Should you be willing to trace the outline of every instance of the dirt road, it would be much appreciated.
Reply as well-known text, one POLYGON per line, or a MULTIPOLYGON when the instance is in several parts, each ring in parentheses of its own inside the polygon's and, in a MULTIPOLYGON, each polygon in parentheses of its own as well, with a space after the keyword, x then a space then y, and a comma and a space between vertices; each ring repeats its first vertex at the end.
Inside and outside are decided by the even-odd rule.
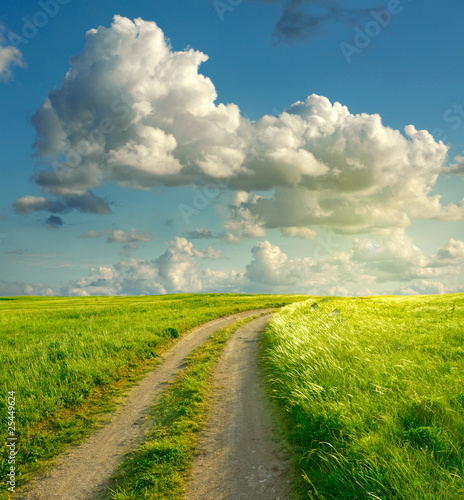
POLYGON ((99 497, 108 485, 108 480, 115 472, 124 454, 135 448, 142 439, 149 427, 146 417, 149 408, 165 387, 165 383, 173 380, 185 357, 202 344, 215 332, 243 318, 262 313, 263 309, 256 311, 248 311, 212 321, 194 329, 161 358, 162 363, 129 392, 107 425, 98 430, 83 444, 72 448, 58 459, 57 465, 49 475, 34 481, 24 489, 19 491, 17 498, 24 498, 32 500, 81 500, 99 497))
POLYGON ((259 335, 269 321, 269 316, 264 316, 246 325, 236 332, 228 342, 216 370, 214 379, 215 393, 208 424, 201 437, 191 480, 187 487, 187 500, 286 500, 290 499, 288 466, 283 453, 274 440, 272 432, 271 412, 262 385, 260 384, 257 357, 259 335))

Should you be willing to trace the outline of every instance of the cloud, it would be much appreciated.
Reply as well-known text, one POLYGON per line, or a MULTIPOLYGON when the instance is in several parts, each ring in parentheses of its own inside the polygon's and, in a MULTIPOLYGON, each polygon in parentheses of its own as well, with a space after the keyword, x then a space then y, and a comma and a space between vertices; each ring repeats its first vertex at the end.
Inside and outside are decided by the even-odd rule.
POLYGON ((107 200, 96 196, 89 192, 81 195, 69 195, 63 196, 61 200, 52 201, 44 197, 38 197, 27 195, 15 201, 13 206, 16 212, 21 215, 27 215, 34 211, 47 211, 51 213, 66 213, 74 210, 102 215, 110 214, 111 210, 107 200))
POLYGON ((435 281, 436 282, 430 282, 426 280, 417 280, 412 285, 398 289, 395 294, 404 295, 430 295, 443 294, 449 292, 447 288, 443 283, 435 281))
POLYGON ((438 293, 464 291, 464 286, 462 269, 464 265, 463 241, 451 240, 438 250, 435 255, 427 256, 417 247, 402 229, 392 233, 387 232, 380 237, 355 239, 350 250, 346 252, 335 252, 319 258, 316 254, 302 258, 290 259, 282 249, 266 240, 257 242, 251 250, 251 260, 244 269, 212 269, 210 262, 222 258, 222 251, 209 247, 200 249, 184 238, 176 237, 168 246, 164 253, 152 259, 124 259, 117 263, 93 269, 87 275, 60 287, 52 287, 16 282, 9 285, 5 282, 0 282, 0 295, 32 294, 57 295, 130 295, 199 292, 293 293, 302 293, 320 295, 366 295, 392 293, 407 295, 419 293, 438 293))
POLYGON ((246 268, 246 277, 252 282, 271 286, 282 285, 288 286, 297 284, 301 286, 313 271, 315 263, 308 258, 289 261, 287 255, 277 246, 273 245, 267 241, 257 243, 253 248, 252 253, 253 258, 251 262, 246 268))
POLYGON ((112 243, 134 243, 147 242, 151 241, 152 237, 151 233, 142 231, 138 231, 134 229, 127 233, 119 229, 118 230, 108 231, 107 242, 112 243))
POLYGON ((449 265, 459 265, 464 264, 464 241, 456 240, 451 238, 445 245, 438 250, 436 256, 432 261, 434 265, 438 266, 449 265))
POLYGON ((19 49, 13 46, 5 44, 4 34, 5 28, 1 23, 0 25, 0 81, 9 81, 12 77, 12 66, 25 67, 26 65, 23 55, 19 49))
POLYGON ((61 217, 53 215, 51 215, 46 221, 46 226, 51 229, 58 229, 64 225, 64 223, 61 217))
POLYGON ((307 228, 299 227, 287 227, 281 229, 282 236, 286 236, 295 237, 305 240, 313 239, 317 236, 317 232, 307 228))
POLYGON ((200 268, 199 260, 219 257, 221 253, 211 248, 203 250, 194 249, 193 244, 184 239, 176 237, 170 244, 166 252, 157 258, 151 260, 141 259, 124 260, 110 267, 102 267, 92 270, 89 275, 69 284, 60 292, 71 295, 79 295, 158 294, 184 292, 199 292, 210 288, 215 281, 219 280, 224 282, 222 288, 227 287, 226 281, 234 281, 234 275, 217 274, 209 269, 204 271, 200 268))
POLYGON ((152 241, 152 234, 144 231, 139 231, 133 228, 132 228, 130 232, 125 232, 120 229, 115 230, 109 229, 104 232, 101 232, 93 230, 88 231, 79 237, 84 239, 95 238, 103 237, 106 233, 107 238, 106 239, 107 243, 123 244, 121 251, 121 255, 128 256, 134 251, 138 249, 141 243, 152 241))
POLYGON ((263 226, 263 221, 259 216, 253 215, 252 211, 250 207, 256 204, 260 197, 251 195, 244 191, 238 191, 233 194, 232 201, 228 210, 230 210, 227 223, 225 225, 225 229, 230 232, 225 234, 225 239, 230 242, 238 241, 242 238, 256 238, 265 236, 266 232, 263 226))
MULTIPOLYGON (((340 233, 361 234, 408 227, 416 219, 464 220, 464 201, 442 205, 440 195, 432 192, 448 160, 448 146, 410 125, 401 131, 384 126, 380 115, 352 114, 347 107, 314 94, 292 105, 278 116, 265 116, 253 122, 242 116, 237 105, 217 103, 217 92, 211 80, 199 73, 199 66, 209 58, 196 50, 173 51, 160 28, 154 23, 115 16, 112 27, 89 30, 83 53, 71 59, 71 67, 59 87, 51 91, 32 119, 36 132, 35 151, 42 161, 48 161, 51 166, 35 175, 34 180, 45 194, 60 197, 56 202, 44 197, 23 197, 15 203, 15 210, 24 214, 40 209, 58 213, 71 209, 109 214, 108 202, 92 195, 91 190, 108 183, 147 191, 158 185, 170 186, 219 184, 234 194, 224 226, 226 239, 231 242, 246 238, 264 238, 267 229, 279 228, 286 234, 309 234, 321 226, 340 233), (94 201, 92 206, 81 201, 89 197, 94 201), (74 198, 82 203, 70 203, 74 198)), ((332 1, 325 8, 332 19, 355 19, 358 11, 332 1)), ((288 2, 288 6, 317 8, 321 13, 322 2, 288 2)))
POLYGON ((445 174, 456 175, 463 175, 464 173, 464 156, 456 156, 455 159, 455 163, 451 165, 442 169, 441 173, 445 174))
POLYGON ((310 38, 316 35, 323 34, 329 30, 333 24, 339 24, 353 27, 364 20, 372 9, 379 6, 379 2, 369 1, 363 3, 367 5, 362 8, 350 7, 342 0, 332 0, 328 1, 320 0, 261 0, 269 3, 282 4, 282 11, 276 24, 273 36, 274 43, 283 40, 289 42, 310 38))
POLYGON ((138 231, 134 229, 127 233, 119 229, 120 230, 107 231, 107 243, 125 243, 120 251, 121 255, 129 256, 133 252, 138 249, 141 243, 151 241, 152 237, 151 233, 142 231, 138 231))
POLYGON ((215 239, 216 237, 213 232, 205 228, 198 228, 195 230, 186 232, 185 237, 190 240, 201 239, 215 239))
POLYGON ((86 239, 89 238, 97 238, 102 236, 104 234, 101 232, 93 230, 90 230, 85 233, 81 235, 80 234, 80 238, 86 239))
POLYGON ((26 250, 18 249, 17 249, 9 251, 3 253, 5 254, 9 254, 22 255, 24 254, 26 250))
POLYGON ((33 283, 27 283, 23 281, 7 282, 3 280, 0 280, 0 296, 52 296, 61 295, 61 291, 48 286, 41 283, 31 284, 33 283))

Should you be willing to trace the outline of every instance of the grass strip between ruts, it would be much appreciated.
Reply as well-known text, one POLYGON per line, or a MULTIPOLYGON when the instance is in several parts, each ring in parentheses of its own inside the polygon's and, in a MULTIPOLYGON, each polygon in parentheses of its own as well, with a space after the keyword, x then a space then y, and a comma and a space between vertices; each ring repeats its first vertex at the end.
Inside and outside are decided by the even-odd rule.
POLYGON ((145 499, 168 500, 178 500, 183 498, 185 483, 189 476, 199 433, 204 427, 208 412, 213 370, 229 337, 242 326, 257 316, 240 321, 217 332, 202 346, 197 349, 185 359, 185 368, 152 408, 153 428, 138 449, 130 453, 114 479, 114 484, 109 490, 109 496, 114 500, 145 499))

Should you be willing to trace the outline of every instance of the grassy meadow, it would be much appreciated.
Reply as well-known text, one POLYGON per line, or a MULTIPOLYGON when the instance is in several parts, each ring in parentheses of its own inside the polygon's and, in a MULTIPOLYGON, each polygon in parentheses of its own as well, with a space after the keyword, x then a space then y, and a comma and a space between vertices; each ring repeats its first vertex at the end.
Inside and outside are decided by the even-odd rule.
POLYGON ((284 425, 295 459, 296 472, 301 478, 299 489, 302 498, 333 500, 365 499, 386 500, 456 500, 464 498, 464 295, 446 295, 442 296, 348 298, 332 298, 289 305, 273 316, 263 340, 262 357, 270 392, 285 416, 284 425))
MULTIPOLYGON (((29 297, 0 298, 0 413, 6 417, 8 391, 16 391, 16 420, 18 485, 24 482, 50 459, 65 449, 68 444, 82 439, 101 421, 103 413, 113 408, 115 398, 139 377, 154 365, 159 354, 185 332, 193 327, 218 317, 246 310, 267 307, 279 307, 306 297, 287 296, 222 295, 218 294, 141 297, 33 298, 29 297)), ((6 480, 7 460, 1 460, 0 471, 3 484, 6 480)), ((0 439, 6 443, 7 424, 1 426, 0 439)))

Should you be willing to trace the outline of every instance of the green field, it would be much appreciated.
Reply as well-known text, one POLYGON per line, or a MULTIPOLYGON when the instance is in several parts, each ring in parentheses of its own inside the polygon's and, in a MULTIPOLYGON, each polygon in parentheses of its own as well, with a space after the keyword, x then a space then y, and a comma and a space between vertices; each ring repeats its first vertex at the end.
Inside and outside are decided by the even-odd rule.
POLYGON ((297 473, 302 479, 299 486, 301 497, 320 500, 377 499, 387 500, 400 499, 460 500, 464 498, 464 299, 461 294, 443 296, 411 297, 333 298, 290 305, 274 316, 265 334, 262 354, 270 392, 284 415, 284 426, 294 454, 297 473))
MULTIPOLYGON (((221 316, 263 307, 279 307, 304 298, 296 296, 209 295, 179 295, 148 297, 37 298, 24 297, 0 299, 0 410, 4 423, 1 427, 0 436, 2 443, 6 443, 7 426, 6 421, 8 391, 16 391, 16 409, 18 485, 24 482, 48 460, 64 450, 69 443, 79 441, 94 429, 104 412, 114 408, 114 398, 153 366, 157 357, 183 333, 195 326, 221 316)), ((2 459, 0 469, 3 496, 6 490, 7 461, 2 459)))
MULTIPOLYGON (((83 439, 99 425, 105 412, 115 407, 115 398, 155 365, 158 356, 189 329, 212 319, 245 310, 287 306, 275 313, 263 337, 261 356, 268 389, 282 415, 282 424, 294 456, 297 489, 302 498, 317 500, 396 500, 461 500, 464 496, 464 295, 313 299, 301 296, 267 296, 210 294, 143 297, 44 298, 0 298, 0 402, 2 415, 6 415, 8 391, 16 392, 16 420, 18 443, 18 487, 70 444, 83 439)), ((140 494, 138 488, 161 488, 160 477, 165 475, 166 499, 180 489, 192 456, 195 436, 206 416, 203 401, 208 390, 208 378, 222 345, 235 327, 229 327, 190 357, 184 377, 174 384, 156 407, 156 425, 147 442, 131 456, 120 475, 114 498, 131 498, 140 494), (155 454, 169 446, 182 457, 182 463, 165 470, 155 454)), ((5 498, 7 460, 1 460, 2 487, 0 498, 5 498)), ((1 442, 6 443, 7 423, 1 427, 1 442)))

